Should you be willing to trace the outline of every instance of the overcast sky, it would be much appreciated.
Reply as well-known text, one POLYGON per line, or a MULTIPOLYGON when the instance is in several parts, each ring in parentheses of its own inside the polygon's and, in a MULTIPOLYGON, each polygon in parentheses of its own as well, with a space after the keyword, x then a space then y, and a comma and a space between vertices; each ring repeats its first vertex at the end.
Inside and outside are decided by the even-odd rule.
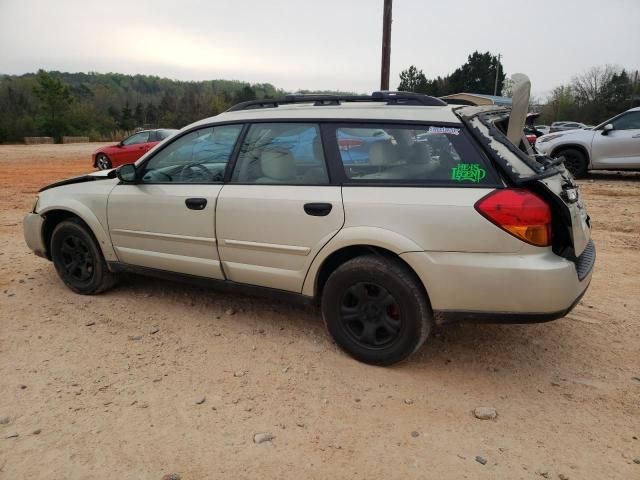
MULTIPOLYGON (((379 87, 380 49, 382 30, 382 0, 149 0, 0 0, 0 73, 21 74, 39 69, 153 74, 182 80, 231 79, 270 83, 290 91, 301 89, 329 89, 368 92, 379 87)), ((413 63, 429 77, 451 73, 475 50, 502 54, 506 73, 524 72, 531 77, 533 94, 541 96, 578 73, 595 65, 616 64, 632 69, 640 69, 640 0, 459 0, 453 1, 395 0, 393 7, 391 89, 397 88, 399 72, 413 63)))

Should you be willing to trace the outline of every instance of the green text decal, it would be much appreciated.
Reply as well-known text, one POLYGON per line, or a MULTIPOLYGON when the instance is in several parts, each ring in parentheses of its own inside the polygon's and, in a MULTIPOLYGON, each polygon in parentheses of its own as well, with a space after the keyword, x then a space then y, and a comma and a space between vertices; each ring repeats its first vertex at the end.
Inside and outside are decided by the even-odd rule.
POLYGON ((486 175, 486 169, 481 168, 479 164, 473 164, 460 163, 456 167, 452 168, 451 179, 455 181, 469 181, 477 183, 484 179, 486 175))

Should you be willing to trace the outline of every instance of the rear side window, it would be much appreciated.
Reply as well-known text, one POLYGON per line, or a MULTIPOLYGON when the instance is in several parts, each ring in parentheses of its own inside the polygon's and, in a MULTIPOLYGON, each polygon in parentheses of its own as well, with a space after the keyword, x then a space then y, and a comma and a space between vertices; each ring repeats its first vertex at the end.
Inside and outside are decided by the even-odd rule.
POLYGON ((462 185, 494 185, 498 182, 496 176, 488 161, 467 136, 461 128, 445 126, 425 126, 379 125, 374 128, 367 126, 340 126, 335 130, 341 162, 348 182, 427 183, 462 185))
POLYGON ((258 123, 251 126, 242 145, 232 178, 233 183, 261 184, 310 185, 324 185, 329 183, 322 145, 319 126, 311 123, 258 123))

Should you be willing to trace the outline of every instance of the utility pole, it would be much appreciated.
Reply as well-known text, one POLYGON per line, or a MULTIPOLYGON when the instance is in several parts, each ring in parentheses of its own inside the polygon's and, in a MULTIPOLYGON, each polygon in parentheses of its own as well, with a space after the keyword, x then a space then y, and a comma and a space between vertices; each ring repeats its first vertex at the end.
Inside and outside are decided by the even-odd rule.
POLYGON ((633 108, 636 96, 636 87, 638 83, 638 77, 639 73, 636 69, 635 74, 633 79, 631 82, 631 87, 630 104, 630 108, 633 108))
POLYGON ((494 86, 494 96, 498 95, 497 94, 498 83, 498 79, 500 74, 500 62, 501 54, 498 54, 496 68, 496 74, 494 86))
POLYGON ((384 0, 383 15, 383 26, 382 49, 381 74, 381 90, 389 90, 390 64, 391 42, 392 5, 392 0, 384 0))

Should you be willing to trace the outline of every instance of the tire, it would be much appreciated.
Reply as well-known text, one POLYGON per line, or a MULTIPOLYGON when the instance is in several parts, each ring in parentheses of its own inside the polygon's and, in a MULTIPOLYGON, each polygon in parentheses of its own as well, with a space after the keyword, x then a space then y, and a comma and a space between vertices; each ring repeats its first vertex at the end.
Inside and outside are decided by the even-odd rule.
POLYGON ((107 170, 112 168, 112 165, 110 159, 104 154, 101 153, 96 156, 96 167, 100 170, 107 170))
POLYGON ((564 165, 575 178, 582 178, 587 175, 588 167, 587 159, 583 152, 577 149, 570 148, 558 151, 556 157, 564 156, 565 158, 564 165))
POLYGON ((92 233, 80 219, 72 218, 62 222, 56 226, 52 234, 50 248, 53 264, 60 278, 74 292, 87 295, 100 293, 112 287, 117 282, 117 275, 109 271, 106 263, 97 242, 92 233))
POLYGON ((412 271, 400 262, 372 255, 366 255, 350 260, 339 267, 329 276, 322 292, 321 303, 322 316, 329 332, 339 346, 356 360, 375 365, 389 365, 402 361, 421 347, 432 329, 433 317, 424 289, 412 271))

